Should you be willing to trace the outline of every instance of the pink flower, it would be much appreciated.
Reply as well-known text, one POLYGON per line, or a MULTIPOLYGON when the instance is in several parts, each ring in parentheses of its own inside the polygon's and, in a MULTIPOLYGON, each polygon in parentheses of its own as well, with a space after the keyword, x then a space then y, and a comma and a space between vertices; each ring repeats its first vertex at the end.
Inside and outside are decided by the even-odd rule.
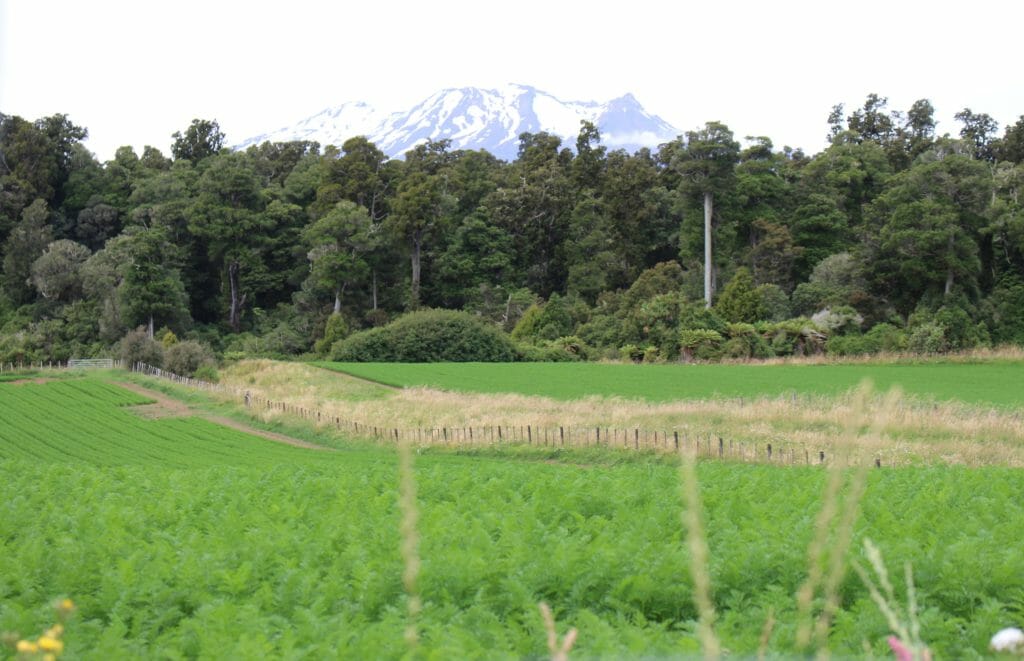
POLYGON ((895 656, 898 661, 915 661, 912 652, 895 636, 890 636, 887 641, 895 656))

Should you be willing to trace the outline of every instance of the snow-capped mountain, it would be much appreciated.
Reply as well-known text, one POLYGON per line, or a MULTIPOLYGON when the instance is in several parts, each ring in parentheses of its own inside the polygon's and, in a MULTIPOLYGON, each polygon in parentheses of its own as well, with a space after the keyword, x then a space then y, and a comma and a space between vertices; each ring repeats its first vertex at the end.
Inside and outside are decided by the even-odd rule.
POLYGON ((545 131, 562 137, 566 146, 573 147, 582 120, 592 121, 600 131, 603 145, 610 149, 625 149, 631 152, 641 147, 654 147, 675 138, 680 132, 659 117, 648 114, 631 93, 604 103, 562 101, 547 93, 528 86, 512 84, 496 89, 463 88, 441 90, 405 112, 383 113, 362 102, 351 102, 330 108, 290 126, 247 139, 236 147, 241 148, 267 141, 309 140, 340 146, 350 137, 364 135, 390 157, 400 157, 407 151, 429 140, 451 139, 453 149, 484 149, 502 159, 511 160, 516 157, 520 133, 545 131))

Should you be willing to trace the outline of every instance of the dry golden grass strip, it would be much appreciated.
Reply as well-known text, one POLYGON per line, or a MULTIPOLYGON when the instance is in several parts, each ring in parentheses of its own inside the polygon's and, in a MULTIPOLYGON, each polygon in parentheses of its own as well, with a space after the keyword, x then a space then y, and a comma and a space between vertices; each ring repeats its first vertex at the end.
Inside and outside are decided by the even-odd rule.
MULTIPOLYGON (((955 464, 1024 466, 1024 418, 1019 413, 959 404, 918 404, 903 401, 891 414, 887 438, 843 435, 843 429, 853 413, 852 397, 782 397, 739 400, 687 400, 661 403, 601 397, 562 401, 533 396, 456 393, 423 388, 392 389, 304 364, 269 361, 244 361, 222 371, 222 382, 268 399, 322 412, 325 420, 336 419, 399 430, 435 429, 446 430, 505 428, 565 431, 574 444, 593 444, 598 429, 604 434, 637 429, 659 433, 656 447, 675 451, 662 434, 676 430, 682 439, 705 439, 710 435, 734 443, 732 457, 764 456, 767 444, 790 461, 812 461, 817 453, 825 450, 827 457, 876 458, 885 466, 925 462, 955 464)), ((287 414, 279 410, 262 410, 257 413, 267 421, 287 414)), ((877 398, 867 405, 877 408, 882 402, 877 398)), ((415 442, 429 442, 423 434, 415 442)))

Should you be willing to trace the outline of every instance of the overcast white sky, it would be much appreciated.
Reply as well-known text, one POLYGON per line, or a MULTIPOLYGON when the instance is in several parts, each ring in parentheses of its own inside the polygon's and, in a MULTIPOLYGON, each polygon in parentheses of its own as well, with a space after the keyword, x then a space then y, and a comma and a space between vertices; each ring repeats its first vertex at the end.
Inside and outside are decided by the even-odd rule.
POLYGON ((1024 2, 983 0, 967 2, 719 0, 702 2, 633 0, 605 5, 589 0, 520 0, 513 2, 442 0, 279 1, 219 2, 215 0, 0 0, 0 111, 30 119, 61 112, 90 130, 89 147, 104 161, 121 145, 153 145, 168 153, 173 131, 185 129, 194 117, 218 120, 230 143, 283 126, 345 101, 363 100, 386 110, 403 109, 446 87, 492 87, 511 82, 532 85, 565 100, 606 100, 631 91, 646 108, 684 131, 712 119, 726 122, 738 136, 767 134, 777 145, 800 146, 812 153, 823 148, 827 114, 835 102, 857 107, 871 91, 890 98, 890 108, 905 110, 918 98, 929 98, 936 107, 940 133, 959 131, 951 116, 964 107, 991 114, 1004 127, 1024 113, 1024 77, 1020 47, 1024 2))

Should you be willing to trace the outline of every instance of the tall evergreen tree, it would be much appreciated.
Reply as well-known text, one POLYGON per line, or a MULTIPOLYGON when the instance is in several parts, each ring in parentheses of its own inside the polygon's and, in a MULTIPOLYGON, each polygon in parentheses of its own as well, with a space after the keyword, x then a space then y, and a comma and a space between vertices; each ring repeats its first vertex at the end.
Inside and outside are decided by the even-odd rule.
POLYGON ((717 122, 708 122, 702 129, 686 132, 685 149, 676 152, 677 159, 673 165, 680 173, 685 193, 689 196, 698 196, 702 198, 704 218, 704 298, 706 307, 711 307, 714 294, 712 231, 715 195, 729 188, 734 182, 734 170, 739 154, 739 143, 734 140, 732 131, 724 124, 717 122))

